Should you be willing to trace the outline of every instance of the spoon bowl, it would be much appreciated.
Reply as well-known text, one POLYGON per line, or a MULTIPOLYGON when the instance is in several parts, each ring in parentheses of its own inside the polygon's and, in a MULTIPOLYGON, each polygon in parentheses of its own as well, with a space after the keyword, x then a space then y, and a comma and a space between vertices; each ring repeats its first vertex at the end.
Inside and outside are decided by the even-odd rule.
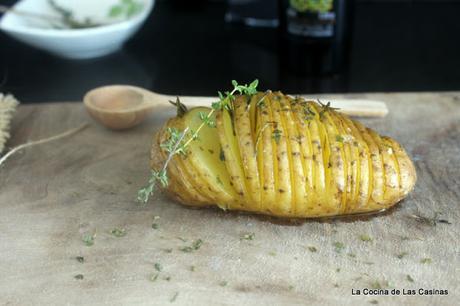
POLYGON ((139 124, 152 113, 156 105, 162 104, 163 100, 162 97, 157 97, 154 93, 138 87, 122 85, 114 85, 110 86, 106 86, 94 89, 88 92, 83 99, 85 107, 90 115, 105 126, 115 130, 127 129, 139 124))

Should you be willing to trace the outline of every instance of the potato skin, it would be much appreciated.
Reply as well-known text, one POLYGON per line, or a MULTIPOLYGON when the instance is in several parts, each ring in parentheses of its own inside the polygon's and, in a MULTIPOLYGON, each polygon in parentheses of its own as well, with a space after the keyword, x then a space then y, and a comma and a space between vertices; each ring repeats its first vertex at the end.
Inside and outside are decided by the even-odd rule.
MULTIPOLYGON (((221 147, 221 153, 208 156, 198 150, 199 146, 190 146, 187 156, 173 156, 168 167, 169 184, 166 188, 169 195, 182 204, 199 207, 216 205, 224 209, 237 210, 288 218, 310 218, 376 212, 389 208, 405 197, 415 187, 416 173, 414 165, 400 144, 390 137, 382 136, 358 122, 315 102, 268 91, 249 97, 241 96, 236 98, 233 111, 215 111, 215 128, 207 127, 203 143, 221 147), (226 183, 216 187, 215 177, 226 183), (208 161, 204 167, 199 161, 208 161)), ((173 127, 181 130, 191 121, 190 116, 197 114, 192 109, 182 117, 170 119, 155 137, 151 152, 151 167, 156 170, 161 169, 168 154, 159 145, 169 138, 168 128, 173 127)))

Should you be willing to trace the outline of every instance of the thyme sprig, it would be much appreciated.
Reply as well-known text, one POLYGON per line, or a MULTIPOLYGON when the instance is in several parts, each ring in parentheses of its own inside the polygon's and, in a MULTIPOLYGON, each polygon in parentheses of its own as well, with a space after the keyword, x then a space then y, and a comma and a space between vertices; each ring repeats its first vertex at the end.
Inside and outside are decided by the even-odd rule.
MULTIPOLYGON (((211 104, 211 109, 207 114, 203 112, 199 114, 200 118, 202 122, 196 130, 192 130, 187 126, 182 132, 174 128, 168 128, 169 138, 159 146, 169 154, 161 170, 152 170, 147 185, 142 188, 138 191, 137 198, 138 202, 142 203, 146 203, 150 197, 155 191, 157 186, 167 187, 169 183, 167 172, 167 168, 169 163, 174 156, 178 154, 186 155, 189 144, 199 138, 199 133, 205 125, 214 129, 216 125, 211 116, 217 111, 226 110, 233 111, 233 103, 236 98, 236 94, 252 96, 257 93, 258 80, 256 79, 248 85, 247 84, 241 85, 236 81, 232 80, 233 89, 224 93, 218 91, 219 100, 211 104), (190 137, 186 138, 187 134, 190 137)), ((183 115, 186 109, 177 98, 176 102, 170 102, 177 107, 179 117, 183 115)))

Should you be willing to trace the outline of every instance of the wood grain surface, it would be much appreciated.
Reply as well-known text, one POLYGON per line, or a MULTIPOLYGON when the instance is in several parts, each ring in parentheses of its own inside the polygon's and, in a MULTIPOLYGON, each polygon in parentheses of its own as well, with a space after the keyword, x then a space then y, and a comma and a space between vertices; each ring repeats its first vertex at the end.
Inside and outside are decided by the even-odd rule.
POLYGON ((94 123, 85 112, 81 103, 22 105, 13 121, 11 146, 53 135, 90 121, 91 126, 71 137, 28 149, 10 159, 0 170, 0 305, 335 305, 455 305, 460 299, 460 208, 460 92, 415 94, 411 93, 336 95, 335 98, 351 97, 386 101, 390 111, 386 118, 361 120, 367 125, 398 140, 412 156, 418 172, 418 181, 414 191, 393 210, 375 217, 300 221, 294 223, 255 216, 224 212, 216 209, 193 210, 177 204, 159 194, 145 206, 140 206, 134 201, 138 188, 144 184, 149 173, 149 150, 152 135, 171 113, 156 114, 147 122, 129 131, 119 132, 110 131, 94 123), (352 296, 352 289, 379 287, 393 289, 435 289, 448 290, 448 295, 382 296, 352 296), (191 245, 197 238, 204 241, 199 249, 187 253, 182 248, 191 245), (82 240, 83 234, 96 234, 93 246, 86 246, 82 240), (115 228, 125 228, 125 237, 116 237, 110 233, 115 228), (240 238, 253 233, 253 241, 240 238), (413 215, 432 218, 428 220, 416 219, 413 215), (161 265, 161 273, 155 269, 156 262, 161 265), (85 258, 83 264, 77 260, 77 255, 85 258))

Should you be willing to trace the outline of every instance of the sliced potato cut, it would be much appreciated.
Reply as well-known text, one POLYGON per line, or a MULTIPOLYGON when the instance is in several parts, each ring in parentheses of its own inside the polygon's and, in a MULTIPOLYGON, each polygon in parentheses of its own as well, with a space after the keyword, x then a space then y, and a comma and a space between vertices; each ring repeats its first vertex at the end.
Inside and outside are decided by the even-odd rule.
POLYGON ((389 137, 383 137, 386 141, 390 143, 394 153, 397 159, 397 163, 399 168, 400 178, 401 198, 407 195, 413 188, 415 184, 417 178, 415 169, 414 165, 410 159, 406 152, 401 146, 400 144, 393 139, 389 137))
POLYGON ((304 115, 310 117, 307 121, 307 125, 309 136, 309 145, 311 149, 311 156, 312 172, 313 176, 312 183, 313 188, 308 196, 310 200, 307 205, 308 215, 313 217, 322 215, 331 211, 330 207, 331 203, 329 194, 327 188, 327 168, 324 164, 324 160, 329 158, 329 150, 327 134, 324 127, 318 119, 318 113, 314 106, 314 102, 310 101, 303 105, 304 115))
POLYGON ((326 169, 326 193, 328 196, 328 202, 322 205, 323 206, 323 210, 329 214, 337 214, 342 213, 346 199, 346 189, 345 180, 346 166, 343 145, 343 143, 337 141, 336 137, 339 133, 329 112, 323 110, 320 106, 314 105, 316 111, 318 115, 316 120, 320 123, 320 127, 325 129, 327 134, 327 142, 323 142, 323 147, 329 149, 329 158, 324 158, 322 163, 326 169))
POLYGON ((358 153, 357 164, 358 162, 358 172, 355 184, 356 184, 356 191, 355 200, 351 206, 350 205, 349 211, 354 213, 366 211, 366 206, 369 200, 370 194, 370 182, 372 178, 369 167, 371 166, 369 158, 369 150, 366 143, 352 121, 347 117, 345 117, 344 121, 351 130, 354 137, 352 145, 357 149, 358 153))
POLYGON ((357 127, 361 134, 369 149, 371 165, 373 166, 370 168, 371 172, 372 181, 371 190, 371 199, 367 204, 370 210, 376 210, 384 208, 385 199, 384 198, 384 188, 385 182, 383 166, 382 160, 379 152, 378 147, 372 137, 369 133, 369 129, 365 128, 361 123, 355 121, 355 126, 357 127))
POLYGON ((239 96, 234 102, 234 123, 237 141, 244 172, 244 177, 248 191, 248 196, 251 200, 250 202, 255 206, 250 209, 255 211, 259 210, 259 206, 261 199, 261 194, 258 167, 255 151, 255 145, 253 140, 249 108, 254 108, 255 100, 253 99, 253 105, 248 104, 248 97, 244 96, 239 96))
POLYGON ((334 111, 330 111, 329 114, 333 120, 339 134, 337 135, 335 140, 341 142, 343 146, 344 151, 345 169, 345 183, 346 189, 344 206, 342 209, 343 214, 347 213, 350 209, 350 205, 356 201, 355 196, 356 180, 358 169, 357 161, 358 157, 357 150, 351 145, 354 140, 354 138, 349 127, 347 127, 344 121, 345 115, 340 115, 334 111))
POLYGON ((383 163, 383 167, 385 178, 385 187, 384 196, 387 202, 389 202, 387 206, 391 205, 397 201, 400 195, 399 186, 399 172, 396 165, 393 156, 393 150, 391 146, 387 147, 382 138, 373 130, 369 130, 371 135, 378 146, 380 154, 381 154, 383 163))
MULTIPOLYGON (((195 187, 196 184, 195 179, 187 170, 187 166, 183 165, 181 160, 183 157, 175 155, 168 166, 168 174, 171 180, 168 186, 168 190, 173 194, 178 193, 182 199, 184 199, 187 205, 195 205, 204 206, 214 204, 212 200, 214 198, 207 196, 202 192, 203 188, 195 187), (174 186, 176 181, 179 186, 174 186)), ((160 133, 158 139, 158 148, 164 162, 167 158, 168 153, 160 149, 160 144, 167 140, 169 135, 166 131, 167 127, 176 128, 179 130, 183 130, 182 122, 176 118, 169 120, 160 133)))
POLYGON ((312 115, 307 103, 301 99, 293 99, 291 102, 291 106, 293 119, 296 125, 296 129, 298 133, 298 142, 301 155, 305 184, 304 185, 303 199, 300 192, 297 198, 297 203, 302 202, 296 206, 299 214, 308 215, 317 202, 315 197, 314 182, 315 175, 314 170, 312 147, 312 143, 309 126, 312 119, 312 115))
MULTIPOLYGON (((190 164, 190 169, 194 172, 201 183, 200 189, 207 195, 216 199, 216 203, 224 207, 235 200, 235 195, 234 190, 230 183, 230 178, 226 169, 225 163, 221 160, 220 155, 221 147, 218 141, 217 128, 206 125, 201 127, 198 138, 189 142, 186 158, 182 160, 184 164, 190 164)), ((206 115, 210 112, 210 108, 199 107, 191 110, 184 115, 183 120, 183 124, 189 127, 191 131, 197 131, 203 123, 202 117, 206 115)), ((210 119, 215 123, 215 118, 213 115, 210 119)))
POLYGON ((233 188, 236 193, 237 201, 229 208, 244 208, 249 205, 251 207, 251 203, 247 200, 249 195, 248 192, 244 177, 244 172, 238 146, 238 144, 234 130, 231 117, 228 111, 225 108, 223 111, 219 111, 216 116, 216 122, 218 134, 218 138, 222 147, 225 167, 229 175, 229 183, 233 188))
POLYGON ((263 100, 256 106, 257 110, 256 118, 257 118, 256 138, 257 154, 257 159, 262 188, 261 201, 261 210, 265 213, 273 213, 273 208, 277 205, 276 196, 277 196, 276 189, 276 176, 275 172, 277 161, 275 158, 274 141, 272 137, 273 133, 273 121, 271 117, 271 111, 267 104, 269 106, 271 94, 268 93, 263 96, 263 100))
POLYGON ((306 199, 307 199, 306 188, 306 167, 302 155, 302 151, 300 147, 301 137, 300 133, 297 127, 294 111, 295 111, 291 106, 292 100, 285 96, 283 96, 283 106, 281 110, 281 118, 286 129, 287 145, 289 149, 289 156, 291 168, 291 178, 293 197, 293 208, 292 210, 294 215, 301 214, 305 214, 307 210, 306 199))
POLYGON ((278 161, 277 165, 276 174, 278 179, 277 182, 277 204, 275 208, 277 212, 292 214, 292 205, 293 197, 291 177, 291 169, 289 157, 290 155, 290 149, 287 142, 287 131, 284 125, 281 117, 282 101, 282 97, 279 93, 275 94, 272 93, 272 103, 270 103, 271 111, 274 124, 272 137, 276 146, 276 160, 278 161))

